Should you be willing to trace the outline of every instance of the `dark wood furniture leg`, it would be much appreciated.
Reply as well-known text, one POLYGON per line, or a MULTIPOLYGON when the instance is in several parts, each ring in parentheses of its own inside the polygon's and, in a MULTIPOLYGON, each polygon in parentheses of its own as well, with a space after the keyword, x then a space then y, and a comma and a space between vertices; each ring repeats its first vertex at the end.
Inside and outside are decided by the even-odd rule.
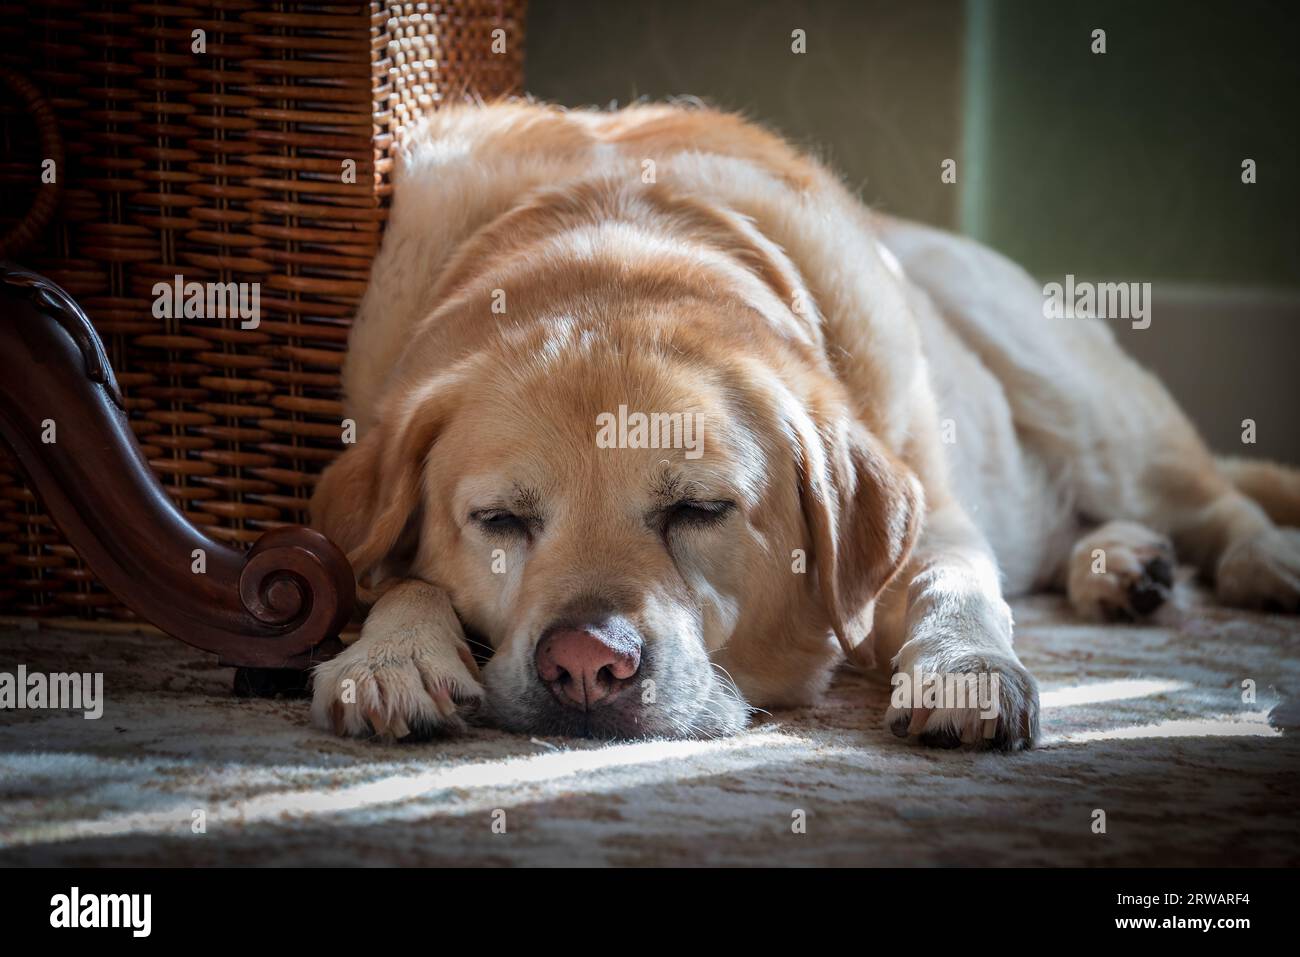
POLYGON ((339 650, 338 634, 352 614, 355 597, 354 575, 344 554, 322 534, 306 527, 277 528, 263 535, 247 553, 209 539, 178 510, 150 468, 132 432, 103 344, 83 311, 59 285, 11 263, 0 263, 0 430, 56 524, 97 578, 123 602, 162 630, 237 667, 236 693, 266 695, 305 688, 303 670, 339 650))

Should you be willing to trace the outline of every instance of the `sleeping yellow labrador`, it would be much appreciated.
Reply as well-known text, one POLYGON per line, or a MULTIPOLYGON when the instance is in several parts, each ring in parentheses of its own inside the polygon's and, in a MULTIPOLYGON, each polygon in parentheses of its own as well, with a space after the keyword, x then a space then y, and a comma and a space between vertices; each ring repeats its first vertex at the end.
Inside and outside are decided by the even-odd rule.
POLYGON ((943 691, 971 677, 991 679, 992 701, 896 697, 885 719, 893 732, 935 745, 1030 746, 1038 730, 1037 684, 1015 654, 1007 595, 1061 587, 1082 616, 1143 618, 1166 599, 1174 555, 1200 566, 1225 603, 1295 609, 1300 598, 1300 540, 1269 518, 1300 506, 1300 482, 1279 467, 1217 464, 1163 388, 1121 352, 1104 320, 1045 318, 1043 287, 996 253, 953 235, 872 215, 824 168, 763 129, 716 110, 659 105, 603 114, 516 103, 442 111, 414 133, 402 149, 391 218, 351 338, 343 380, 359 438, 322 476, 311 504, 314 523, 347 551, 371 608, 359 640, 316 671, 313 719, 342 734, 406 738, 457 730, 471 712, 509 730, 619 738, 713 736, 740 730, 753 709, 812 704, 844 655, 943 691), (466 635, 478 634, 493 652, 481 672, 466 635))

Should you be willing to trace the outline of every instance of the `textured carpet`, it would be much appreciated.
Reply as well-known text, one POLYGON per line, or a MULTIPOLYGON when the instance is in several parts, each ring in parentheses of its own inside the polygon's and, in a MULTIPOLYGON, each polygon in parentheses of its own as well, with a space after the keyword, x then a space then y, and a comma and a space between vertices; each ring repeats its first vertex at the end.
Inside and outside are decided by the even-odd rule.
POLYGON ((231 673, 200 653, 164 639, 12 630, 0 635, 0 670, 103 671, 106 705, 98 722, 70 712, 0 711, 0 864, 504 865, 845 864, 890 865, 1297 865, 1300 858, 1300 719, 1300 621, 1215 609, 1184 584, 1158 625, 1093 627, 1074 620, 1061 599, 1045 596, 1015 603, 1020 653, 1043 687, 1043 746, 1018 756, 930 750, 900 742, 880 727, 888 689, 846 672, 822 707, 765 716, 745 735, 726 740, 606 746, 584 741, 538 740, 477 729, 456 742, 390 746, 334 739, 309 727, 305 701, 240 701, 228 695, 231 673), (1242 681, 1254 681, 1256 701, 1243 701, 1242 681), (1094 833, 1097 809, 1105 812, 1105 833, 1094 833), (202 811, 207 830, 195 834, 196 811, 202 811))

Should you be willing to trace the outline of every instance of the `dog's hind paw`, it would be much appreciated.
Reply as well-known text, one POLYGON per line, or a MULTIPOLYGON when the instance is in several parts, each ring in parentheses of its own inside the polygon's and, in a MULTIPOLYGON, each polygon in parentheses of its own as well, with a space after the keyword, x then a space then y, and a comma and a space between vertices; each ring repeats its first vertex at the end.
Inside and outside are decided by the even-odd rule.
POLYGON ((1216 598, 1225 605, 1291 613, 1300 612, 1300 529, 1271 528, 1252 537, 1230 546, 1220 558, 1215 574, 1216 598))
POLYGON ((1137 523, 1114 520, 1092 531, 1077 542, 1070 554, 1066 592, 1072 607, 1081 617, 1096 621, 1137 621, 1151 616, 1169 600, 1174 582, 1174 549, 1168 538, 1137 523))

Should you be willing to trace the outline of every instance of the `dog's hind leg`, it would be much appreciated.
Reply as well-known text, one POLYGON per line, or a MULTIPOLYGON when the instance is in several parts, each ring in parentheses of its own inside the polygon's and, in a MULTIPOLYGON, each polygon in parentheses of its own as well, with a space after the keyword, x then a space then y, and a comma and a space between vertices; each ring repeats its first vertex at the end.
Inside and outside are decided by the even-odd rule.
POLYGON ((1069 466, 1080 515, 1097 522, 1136 521, 1170 537, 1180 560, 1194 564, 1205 578, 1213 581, 1217 598, 1224 604, 1295 612, 1300 609, 1300 531, 1279 528, 1258 503, 1242 493, 1218 464, 1166 389, 1117 347, 1094 366, 1100 378, 1087 409, 1104 414, 1102 421, 1081 423, 1077 433, 1087 439, 1077 443, 1069 466))
POLYGON ((1256 502, 1278 526, 1300 527, 1300 469, 1265 460, 1253 460, 1221 457, 1217 461, 1219 468, 1240 491, 1256 502))
POLYGON ((1137 522, 1171 538, 1181 558, 1215 581, 1217 597, 1226 604, 1296 610, 1300 607, 1300 532, 1278 528, 1262 507, 1238 489, 1221 468, 1165 387, 1118 346, 1107 320, 1052 318, 1044 315, 1042 286, 1015 264, 979 244, 923 227, 895 223, 886 228, 885 239, 908 273, 939 306, 952 329, 999 381, 1010 403, 1017 433, 1027 448, 1068 486, 1081 521, 1090 526, 1116 521, 1137 522))

